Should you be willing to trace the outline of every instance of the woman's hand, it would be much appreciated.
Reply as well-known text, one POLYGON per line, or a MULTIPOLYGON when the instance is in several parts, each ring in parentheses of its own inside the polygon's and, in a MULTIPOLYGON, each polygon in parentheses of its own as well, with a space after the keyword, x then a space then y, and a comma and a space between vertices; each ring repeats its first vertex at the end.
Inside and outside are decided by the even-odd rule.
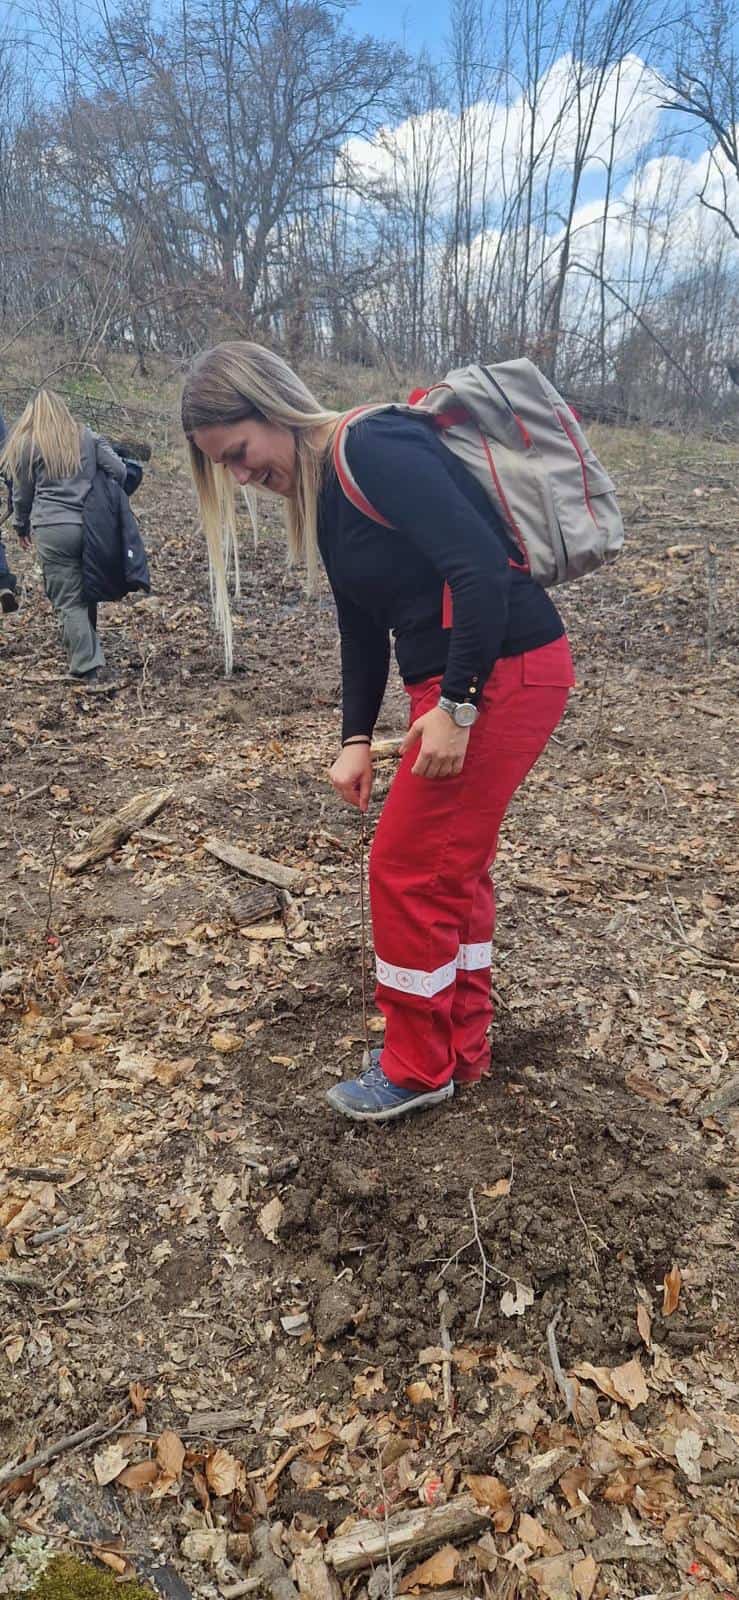
POLYGON ((416 720, 405 737, 400 748, 401 755, 405 754, 416 740, 421 739, 421 747, 412 771, 414 775, 432 779, 453 777, 462 772, 469 739, 470 728, 459 728, 446 711, 436 707, 416 720))
POLYGON ((330 780, 337 791, 347 803, 356 806, 363 812, 367 811, 373 783, 373 768, 369 744, 353 744, 344 747, 330 770, 330 780))
POLYGON ((19 534, 19 542, 22 549, 26 551, 30 550, 32 542, 29 534, 19 534))

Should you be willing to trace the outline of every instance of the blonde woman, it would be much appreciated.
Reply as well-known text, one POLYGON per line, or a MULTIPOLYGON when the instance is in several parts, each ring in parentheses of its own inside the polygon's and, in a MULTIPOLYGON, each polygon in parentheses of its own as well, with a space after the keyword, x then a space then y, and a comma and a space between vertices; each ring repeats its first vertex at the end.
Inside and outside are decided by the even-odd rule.
POLYGON ((513 562, 517 552, 484 494, 424 419, 380 411, 354 424, 346 439, 348 466, 369 507, 387 519, 382 527, 343 493, 331 448, 340 417, 323 407, 279 356, 252 343, 227 343, 198 358, 183 388, 182 416, 208 546, 216 614, 231 650, 226 575, 235 554, 233 477, 240 486, 273 492, 285 499, 290 549, 314 573, 320 552, 335 596, 341 640, 343 692, 343 745, 330 779, 343 799, 366 812, 373 783, 371 739, 387 681, 391 632, 411 711, 402 759, 376 831, 369 865, 379 1004, 386 1021, 384 1045, 364 1071, 327 1092, 333 1109, 358 1120, 384 1122, 450 1099, 456 1084, 476 1082, 489 1070, 490 966, 495 902, 490 874, 501 822, 511 797, 537 759, 561 716, 575 678, 561 620, 546 592, 513 562), (443 599, 450 590, 454 613, 445 615, 443 599))
POLYGON ((41 562, 46 593, 60 620, 71 677, 90 687, 95 687, 106 661, 96 632, 96 609, 85 600, 82 563, 83 535, 83 505, 96 472, 101 468, 123 486, 127 468, 105 440, 75 421, 63 400, 52 391, 41 390, 36 393, 10 434, 0 457, 0 470, 13 480, 14 525, 23 546, 29 548, 32 534, 41 562))

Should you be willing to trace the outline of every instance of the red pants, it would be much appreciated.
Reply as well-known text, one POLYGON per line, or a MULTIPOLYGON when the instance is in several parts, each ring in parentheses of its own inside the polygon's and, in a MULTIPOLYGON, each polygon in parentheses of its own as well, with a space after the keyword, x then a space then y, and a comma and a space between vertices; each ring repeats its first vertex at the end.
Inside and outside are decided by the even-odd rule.
MULTIPOLYGON (((454 1075, 457 1081, 473 1081, 489 1068, 490 1054, 487 1033, 493 1014, 490 986, 491 945, 495 918, 494 891, 489 869, 495 858, 499 828, 511 798, 539 756, 563 713, 574 676, 569 646, 565 638, 516 657, 499 659, 481 697, 479 718, 472 729, 463 770, 457 778, 436 780, 412 776, 418 744, 404 756, 378 824, 370 858, 370 886, 378 984, 375 998, 387 1021, 381 1064, 388 1077, 401 1087, 438 1086, 454 1075)), ((438 702, 440 678, 409 687, 411 723, 438 702)))

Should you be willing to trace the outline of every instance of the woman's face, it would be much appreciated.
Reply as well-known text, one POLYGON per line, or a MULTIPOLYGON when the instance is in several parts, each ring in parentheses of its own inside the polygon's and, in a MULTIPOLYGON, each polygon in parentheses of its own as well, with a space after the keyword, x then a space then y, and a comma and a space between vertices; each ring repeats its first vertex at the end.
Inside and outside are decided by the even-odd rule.
POLYGON ((255 418, 248 418, 234 423, 210 425, 196 429, 192 436, 195 444, 213 463, 226 466, 241 486, 250 485, 288 498, 294 493, 296 460, 295 437, 290 429, 255 418))

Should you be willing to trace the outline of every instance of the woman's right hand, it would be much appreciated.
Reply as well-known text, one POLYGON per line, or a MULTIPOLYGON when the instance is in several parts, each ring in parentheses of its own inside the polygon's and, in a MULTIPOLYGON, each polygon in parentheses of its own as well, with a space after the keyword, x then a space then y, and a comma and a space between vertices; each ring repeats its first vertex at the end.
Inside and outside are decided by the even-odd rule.
POLYGON ((330 780, 337 791, 346 802, 357 807, 363 812, 367 811, 373 783, 373 768, 369 744, 345 745, 330 771, 330 780))

